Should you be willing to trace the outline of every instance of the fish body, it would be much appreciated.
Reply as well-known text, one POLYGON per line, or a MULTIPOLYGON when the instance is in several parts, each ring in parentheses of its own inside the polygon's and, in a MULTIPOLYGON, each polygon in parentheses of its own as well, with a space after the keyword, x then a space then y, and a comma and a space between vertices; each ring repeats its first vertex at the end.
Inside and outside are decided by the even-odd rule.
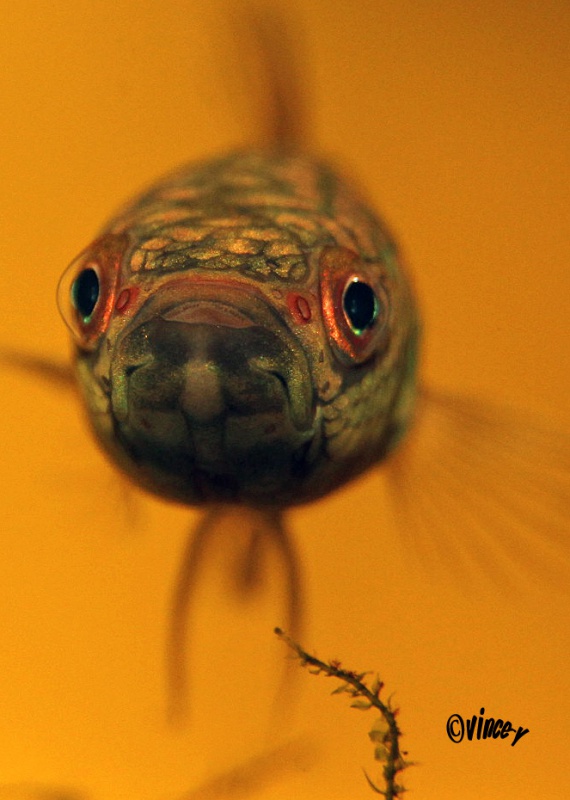
POLYGON ((114 216, 95 241, 74 260, 59 283, 59 306, 74 338, 76 371, 92 428, 104 449, 138 484, 164 497, 190 505, 223 502, 282 507, 319 498, 385 458, 408 429, 414 406, 419 323, 415 301, 392 237, 355 188, 327 164, 298 153, 259 148, 241 151, 181 168, 155 184, 114 216))

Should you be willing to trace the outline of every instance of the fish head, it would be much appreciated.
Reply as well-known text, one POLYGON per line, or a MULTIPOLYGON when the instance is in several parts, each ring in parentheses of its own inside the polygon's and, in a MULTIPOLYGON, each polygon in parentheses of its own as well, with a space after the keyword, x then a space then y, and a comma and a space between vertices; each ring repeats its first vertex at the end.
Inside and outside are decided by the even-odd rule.
MULTIPOLYGON (((279 196, 264 200, 250 188, 262 168, 276 176, 302 170, 299 164, 251 161, 245 165, 237 159, 215 178, 206 170, 211 192, 204 190, 195 171, 163 182, 113 220, 103 234, 70 265, 59 284, 59 307, 74 337, 76 370, 92 427, 101 445, 136 482, 163 497, 191 504, 226 501, 285 506, 320 497, 381 459, 397 441, 409 417, 417 327, 412 296, 390 241, 371 256, 323 222, 321 210, 305 206, 299 215, 286 200, 299 194, 299 175, 294 175, 279 196)), ((302 163, 306 173, 319 168, 302 163)))

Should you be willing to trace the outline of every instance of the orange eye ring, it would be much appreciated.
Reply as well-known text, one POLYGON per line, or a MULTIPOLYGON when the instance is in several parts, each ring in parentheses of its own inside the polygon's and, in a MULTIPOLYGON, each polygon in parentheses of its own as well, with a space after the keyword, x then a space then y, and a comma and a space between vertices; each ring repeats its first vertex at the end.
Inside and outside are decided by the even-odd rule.
POLYGON ((389 300, 385 285, 386 275, 380 263, 365 263, 355 252, 343 247, 326 247, 320 256, 321 298, 324 316, 335 351, 341 360, 350 364, 362 364, 386 344, 388 332, 389 300))
POLYGON ((101 335, 107 330, 114 305, 122 260, 129 243, 126 235, 109 234, 95 241, 76 258, 65 271, 58 285, 57 296, 58 307, 63 318, 78 345, 87 350, 95 349, 101 335))

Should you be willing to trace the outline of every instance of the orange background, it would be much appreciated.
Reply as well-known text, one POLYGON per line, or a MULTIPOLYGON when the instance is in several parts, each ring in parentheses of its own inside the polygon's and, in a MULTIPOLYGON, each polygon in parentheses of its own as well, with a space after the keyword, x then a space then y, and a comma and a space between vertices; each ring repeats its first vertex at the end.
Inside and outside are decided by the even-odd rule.
MULTIPOLYGON (((93 800, 180 800, 210 778, 281 742, 303 736, 300 754, 276 756, 271 780, 257 788, 263 798, 351 798, 371 796, 360 769, 378 775, 367 733, 374 716, 348 709, 344 697, 329 697, 330 682, 299 673, 294 706, 276 716, 270 702, 285 651, 270 630, 283 622, 276 588, 244 607, 220 591, 215 564, 203 578, 195 626, 192 720, 177 731, 164 718, 164 638, 171 588, 189 527, 199 515, 124 491, 87 436, 74 400, 33 376, 2 370, 2 478, 0 584, 0 797, 20 797, 14 786, 70 787, 93 800)), ((425 381, 538 412, 556 426, 569 427, 569 74, 570 8, 566 2, 416 2, 298 0, 287 5, 298 28, 315 142, 358 176, 397 233, 416 279, 426 328, 425 381)), ((0 344, 64 360, 68 337, 54 307, 55 284, 64 268, 119 203, 150 180, 181 161, 218 153, 255 137, 257 108, 240 78, 229 12, 236 9, 218 1, 4 2, 0 32, 1 163, 0 344)), ((550 584, 520 582, 506 593, 494 592, 476 572, 469 593, 414 566, 391 517, 378 475, 372 475, 326 500, 290 514, 290 526, 302 558, 306 587, 304 645, 355 669, 378 669, 400 707, 405 746, 418 764, 403 777, 417 799, 570 797, 569 597, 550 584), (450 713, 477 714, 481 706, 531 730, 514 748, 504 741, 451 743, 444 732, 450 713)))

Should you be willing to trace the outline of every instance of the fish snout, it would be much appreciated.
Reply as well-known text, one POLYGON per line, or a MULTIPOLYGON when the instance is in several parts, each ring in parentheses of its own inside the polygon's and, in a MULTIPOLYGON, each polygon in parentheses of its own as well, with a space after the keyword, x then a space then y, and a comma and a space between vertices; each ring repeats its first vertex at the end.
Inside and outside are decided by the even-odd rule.
POLYGON ((116 344, 112 358, 111 401, 115 435, 145 486, 156 483, 162 493, 170 487, 171 497, 188 502, 220 500, 261 499, 289 488, 304 470, 314 436, 315 401, 308 361, 301 345, 274 311, 255 298, 244 306, 231 303, 219 293, 217 297, 184 298, 176 304, 155 304, 132 322, 116 344))

